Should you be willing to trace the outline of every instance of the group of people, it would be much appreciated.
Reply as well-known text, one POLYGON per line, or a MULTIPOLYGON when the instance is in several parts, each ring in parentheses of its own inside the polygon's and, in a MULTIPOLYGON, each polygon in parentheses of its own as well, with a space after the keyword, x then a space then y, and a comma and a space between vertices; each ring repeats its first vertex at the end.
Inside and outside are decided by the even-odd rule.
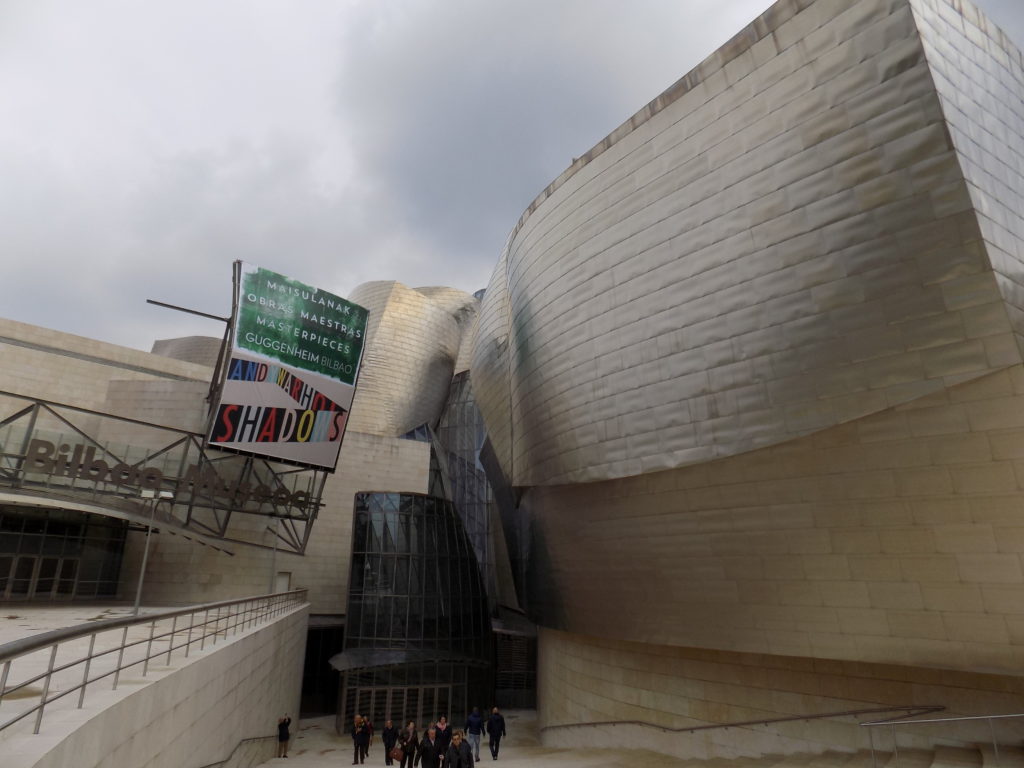
MULTIPOLYGON (((425 725, 421 736, 414 721, 409 721, 403 729, 396 728, 391 720, 387 720, 381 734, 385 755, 385 765, 393 765, 400 751, 400 768, 471 768, 480 758, 480 743, 483 732, 487 731, 492 759, 497 761, 501 738, 506 734, 504 718, 495 706, 486 721, 477 707, 467 718, 464 730, 453 730, 442 714, 435 723, 425 725)), ((374 732, 372 722, 360 715, 355 715, 352 734, 354 748, 353 765, 362 764, 367 756, 374 732)))

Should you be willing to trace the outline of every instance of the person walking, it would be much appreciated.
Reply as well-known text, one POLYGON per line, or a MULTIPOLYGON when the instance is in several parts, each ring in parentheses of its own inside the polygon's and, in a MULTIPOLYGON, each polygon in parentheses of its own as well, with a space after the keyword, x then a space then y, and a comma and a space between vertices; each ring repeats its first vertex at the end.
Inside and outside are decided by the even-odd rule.
POLYGON ((463 731, 460 730, 453 733, 451 744, 447 752, 445 764, 446 768, 472 768, 474 764, 474 760, 472 750, 468 742, 465 741, 463 731))
POLYGON ((385 765, 393 765, 393 760, 390 754, 397 742, 399 737, 399 730, 393 726, 393 721, 389 719, 385 721, 385 726, 381 733, 381 739, 383 744, 385 755, 385 765))
POLYGON ((420 742, 419 749, 417 756, 417 762, 421 768, 439 768, 444 755, 444 750, 437 736, 437 728, 431 725, 420 742))
POLYGON ((497 707, 493 707, 492 711, 487 721, 486 728, 489 738, 489 746, 493 761, 498 759, 500 739, 506 735, 505 722, 497 707))
POLYGON ((353 754, 353 765, 362 764, 364 763, 369 744, 369 733, 364 720, 361 716, 357 715, 354 720, 352 734, 354 751, 353 754))
POLYGON ((278 731, 278 741, 277 758, 287 758, 288 747, 290 740, 290 731, 289 729, 291 722, 290 716, 286 712, 283 718, 279 718, 277 725, 278 731))
POLYGON ((440 745, 442 758, 440 759, 443 765, 447 757, 447 753, 451 743, 452 731, 447 721, 446 716, 440 714, 437 724, 437 739, 440 745))
POLYGON ((478 707, 474 707, 472 711, 466 720, 465 729, 468 735, 468 742, 472 747, 475 761, 479 761, 479 752, 484 723, 480 711, 478 707))
POLYGON ((373 738, 375 731, 372 720, 368 716, 364 718, 364 724, 368 733, 366 757, 368 756, 373 743, 373 738))
POLYGON ((414 768, 415 759, 417 751, 419 745, 418 736, 414 721, 410 720, 399 735, 399 743, 402 749, 403 754, 400 768, 414 768))

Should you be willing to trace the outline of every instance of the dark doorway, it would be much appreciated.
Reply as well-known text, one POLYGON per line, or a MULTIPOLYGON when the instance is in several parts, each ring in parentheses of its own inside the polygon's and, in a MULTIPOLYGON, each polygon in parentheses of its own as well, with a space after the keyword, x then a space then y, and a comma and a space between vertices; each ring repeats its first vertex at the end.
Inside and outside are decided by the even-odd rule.
POLYGON ((301 717, 311 717, 337 714, 339 673, 330 666, 329 659, 343 650, 344 636, 344 626, 342 617, 326 616, 311 616, 307 639, 301 699, 301 717))

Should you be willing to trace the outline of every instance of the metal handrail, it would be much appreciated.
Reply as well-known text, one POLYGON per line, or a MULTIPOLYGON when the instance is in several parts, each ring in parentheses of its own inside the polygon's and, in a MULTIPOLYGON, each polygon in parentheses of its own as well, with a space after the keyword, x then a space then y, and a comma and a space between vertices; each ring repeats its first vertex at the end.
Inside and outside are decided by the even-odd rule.
MULTIPOLYGON (((896 725, 913 725, 984 720, 988 721, 991 739, 996 765, 1001 765, 997 738, 995 733, 994 720, 1020 718, 1024 717, 1024 713, 1007 713, 1009 714, 965 716, 912 720, 892 719, 888 720, 866 721, 857 725, 870 728, 878 726, 891 726, 893 749, 896 764, 896 768, 900 768, 899 752, 896 734, 896 725)), ((868 730, 871 749, 873 766, 876 767, 873 730, 868 730)))
POLYGON ((943 711, 946 707, 939 705, 907 705, 837 711, 825 713, 790 716, 775 718, 709 724, 676 728, 643 721, 605 721, 549 725, 541 727, 540 731, 578 727, 590 727, 624 725, 635 725, 652 728, 663 732, 680 733, 717 729, 727 729, 731 727, 747 727, 780 723, 889 712, 906 712, 903 716, 895 720, 895 722, 921 714, 943 711))
POLYGON ((277 739, 276 733, 272 735, 253 737, 240 740, 235 746, 227 757, 221 760, 201 766, 201 768, 221 768, 230 761, 241 746, 250 742, 270 740, 273 739, 276 743, 277 739))
POLYGON ((139 616, 111 619, 59 629, 0 645, 0 701, 19 691, 27 691, 33 684, 42 682, 42 689, 36 704, 0 723, 0 733, 33 713, 37 715, 32 733, 39 734, 45 708, 50 704, 75 692, 79 693, 77 709, 83 708, 87 686, 113 676, 112 689, 116 691, 122 671, 141 665, 143 678, 148 674, 150 661, 164 656, 165 665, 169 665, 174 651, 184 649, 184 658, 188 657, 193 645, 198 642, 200 650, 204 650, 207 639, 212 637, 212 646, 220 638, 270 620, 306 602, 307 589, 298 590, 203 604, 139 616), (23 679, 15 685, 7 686, 12 663, 34 652, 50 650, 46 670, 23 679), (60 644, 89 637, 89 649, 85 656, 56 665, 60 644), (84 664, 81 681, 54 694, 49 693, 54 674, 65 672, 84 664), (120 643, 94 653, 97 635, 121 629, 120 643), (114 667, 89 677, 94 661, 114 654, 118 655, 114 667), (131 627, 147 624, 150 629, 146 637, 128 641, 128 632, 131 627), (146 645, 143 656, 125 662, 125 651, 146 645), (171 621, 171 628, 157 633, 157 623, 171 621), (174 637, 187 633, 187 639, 177 644, 174 637), (166 646, 154 652, 153 645, 165 642, 166 646), (188 616, 187 622, 178 620, 188 616))

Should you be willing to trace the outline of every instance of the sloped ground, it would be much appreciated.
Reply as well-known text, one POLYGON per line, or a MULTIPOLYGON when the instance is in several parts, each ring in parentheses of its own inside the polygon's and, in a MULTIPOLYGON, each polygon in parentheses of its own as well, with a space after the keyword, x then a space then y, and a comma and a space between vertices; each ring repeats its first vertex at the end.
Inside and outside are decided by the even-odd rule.
MULTIPOLYGON (((784 756, 772 755, 756 758, 697 760, 676 758, 647 750, 589 749, 562 749, 540 746, 537 739, 535 713, 531 711, 505 711, 509 735, 502 742, 498 763, 504 768, 615 768, 630 766, 649 768, 723 768, 735 766, 741 768, 873 768, 872 754, 867 751, 853 753, 833 752, 784 756)), ((352 761, 352 742, 349 736, 339 737, 334 731, 334 717, 303 720, 300 731, 293 739, 288 759, 273 759, 263 765, 287 765, 293 768, 324 768, 350 765, 352 761)), ((1024 766, 1021 756, 1004 751, 997 765, 991 750, 943 748, 934 751, 906 750, 899 754, 898 768, 1003 768, 1015 768, 1024 766)), ((384 753, 379 738, 375 738, 365 765, 384 765, 384 753)), ((880 751, 874 756, 876 768, 897 768, 897 757, 880 751)), ((481 748, 481 764, 493 763, 484 738, 481 748)))

